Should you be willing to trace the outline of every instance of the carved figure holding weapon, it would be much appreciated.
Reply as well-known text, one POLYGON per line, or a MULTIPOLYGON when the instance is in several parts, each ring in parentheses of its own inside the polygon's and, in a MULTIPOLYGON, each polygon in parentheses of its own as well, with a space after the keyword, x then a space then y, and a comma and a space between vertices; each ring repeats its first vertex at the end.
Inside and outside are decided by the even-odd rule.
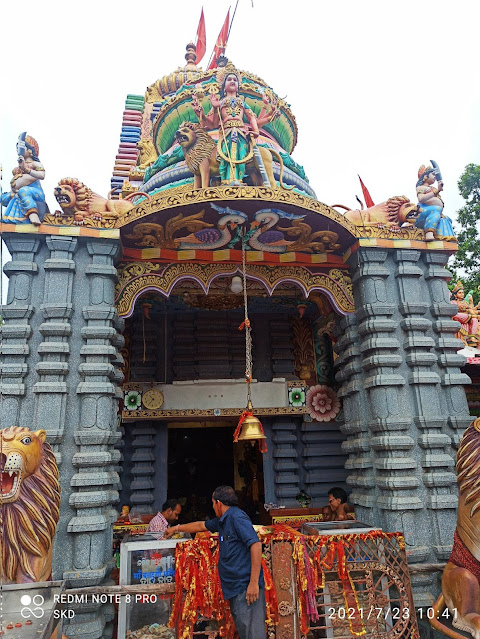
POLYGON ((451 219, 443 214, 444 203, 439 193, 443 190, 443 181, 439 167, 436 162, 432 161, 432 166, 425 167, 423 164, 418 171, 418 180, 416 186, 419 215, 414 225, 425 230, 425 241, 432 241, 440 237, 447 239, 453 239, 455 236, 451 219), (435 181, 438 188, 434 188, 435 181))

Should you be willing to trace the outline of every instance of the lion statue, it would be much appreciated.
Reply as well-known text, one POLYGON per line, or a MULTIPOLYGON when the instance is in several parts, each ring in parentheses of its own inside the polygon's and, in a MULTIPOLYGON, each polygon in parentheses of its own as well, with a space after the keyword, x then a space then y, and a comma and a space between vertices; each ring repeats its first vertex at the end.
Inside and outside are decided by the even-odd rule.
POLYGON ((25 583, 49 580, 51 575, 52 545, 59 517, 60 492, 59 477, 55 456, 46 440, 46 430, 32 431, 28 428, 15 426, 0 430, 0 468, 2 476, 0 507, 0 528, 3 532, 0 537, 3 583, 25 583))
POLYGON ((458 450, 456 467, 459 491, 457 524, 454 536, 452 552, 444 570, 442 578, 442 593, 435 603, 433 618, 429 621, 433 627, 450 637, 457 639, 464 636, 445 626, 440 621, 445 615, 445 607, 449 608, 451 623, 456 628, 471 634, 476 639, 480 639, 480 418, 477 418, 465 431, 458 450))
POLYGON ((138 141, 137 143, 137 147, 139 150, 139 156, 137 160, 137 165, 139 169, 143 170, 149 167, 153 163, 154 163, 158 156, 158 154, 152 141, 146 138, 138 141))
MULTIPOLYGON (((209 188, 211 176, 219 177, 219 163, 217 155, 217 144, 200 124, 188 121, 184 121, 175 133, 176 140, 182 148, 187 166, 194 176, 194 188, 209 188)), ((285 187, 282 181, 284 166, 283 160, 279 153, 274 149, 258 146, 258 148, 272 189, 277 187, 273 172, 272 155, 276 158, 280 165, 280 187, 287 189, 294 187, 285 187)), ((246 162, 246 170, 254 185, 261 186, 264 182, 253 158, 246 162)))
POLYGON ((56 217, 64 216, 74 216, 73 225, 83 225, 88 218, 102 222, 107 218, 117 217, 124 214, 134 207, 133 203, 129 201, 129 198, 139 195, 138 191, 121 200, 117 200, 107 199, 95 193, 76 178, 64 178, 59 181, 58 185, 54 190, 55 197, 62 210, 54 212, 56 217))
POLYGON ((333 208, 338 207, 346 210, 344 217, 355 225, 364 226, 387 226, 393 229, 398 228, 403 224, 408 223, 410 226, 418 216, 417 204, 410 202, 409 198, 405 196, 395 196, 390 198, 385 202, 373 206, 366 209, 354 210, 339 204, 333 204, 333 208))

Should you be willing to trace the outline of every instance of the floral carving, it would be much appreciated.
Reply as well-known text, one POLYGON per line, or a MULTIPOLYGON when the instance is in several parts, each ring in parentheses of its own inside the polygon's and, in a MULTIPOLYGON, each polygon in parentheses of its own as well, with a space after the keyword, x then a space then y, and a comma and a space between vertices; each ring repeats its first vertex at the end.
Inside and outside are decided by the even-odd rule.
POLYGON ((290 578, 286 577, 282 577, 279 582, 279 585, 282 590, 289 590, 290 588, 291 582, 290 578))
POLYGON ((124 402, 125 408, 128 410, 137 410, 141 405, 141 393, 135 390, 131 390, 125 393, 124 402))
POLYGON ((308 412, 313 419, 320 422, 325 422, 334 419, 340 411, 340 402, 335 393, 332 389, 325 385, 317 385, 309 388, 307 392, 307 408, 308 412))

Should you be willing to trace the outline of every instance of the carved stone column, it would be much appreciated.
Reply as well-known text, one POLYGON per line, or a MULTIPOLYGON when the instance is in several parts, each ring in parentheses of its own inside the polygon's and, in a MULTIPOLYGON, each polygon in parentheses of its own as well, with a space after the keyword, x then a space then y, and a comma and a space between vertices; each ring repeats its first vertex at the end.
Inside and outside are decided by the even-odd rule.
POLYGON ((2 319, 4 323, 0 328, 1 344, 1 380, 0 427, 32 424, 34 396, 28 392, 36 381, 35 364, 37 359, 35 345, 40 338, 32 339, 41 319, 35 312, 43 296, 43 279, 37 263, 39 252, 46 250, 38 238, 16 236, 8 234, 4 239, 12 258, 3 269, 9 280, 8 292, 6 305, 2 305, 2 319))
POLYGON ((370 410, 366 390, 363 385, 362 378, 363 374, 359 344, 360 340, 357 321, 354 315, 343 317, 336 329, 337 341, 334 348, 338 355, 335 362, 336 380, 342 385, 337 394, 343 401, 344 422, 340 428, 347 438, 343 445, 343 449, 349 456, 345 466, 350 473, 347 478, 347 484, 353 488, 350 499, 355 505, 356 514, 358 519, 366 523, 373 524, 378 518, 378 510, 376 506, 374 489, 375 485, 375 472, 369 432, 370 410))
POLYGON ((153 511, 154 507, 154 500, 155 455, 154 442, 155 430, 149 422, 136 422, 133 427, 132 432, 132 449, 133 449, 131 474, 132 480, 130 487, 132 492, 130 499, 131 504, 139 513, 148 513, 153 511))
MULTIPOLYGON (((361 444, 373 453, 373 473, 366 472, 370 484, 368 497, 379 507, 373 521, 387 531, 404 531, 409 562, 445 560, 452 542, 457 499, 452 441, 470 420, 462 384, 468 380, 458 369, 460 360, 453 351, 458 347, 452 338, 456 328, 449 302, 447 285, 448 273, 444 268, 448 255, 428 251, 360 248, 350 259, 358 325, 360 360, 352 353, 353 371, 349 374, 345 345, 339 342, 336 349, 340 354, 337 379, 343 382, 341 391, 346 411, 346 429, 351 430, 351 417, 356 414, 361 417, 357 429, 369 429, 361 444), (354 397, 350 383, 356 374, 354 386, 366 395, 367 411, 359 394, 352 406, 347 398, 354 397)), ((423 576, 412 580, 418 606, 430 604, 437 593, 432 576, 423 576)), ((355 464, 360 447, 349 440, 345 447, 351 454, 348 464, 355 464)), ((360 516, 364 515, 358 500, 358 477, 351 477, 355 483, 353 498, 360 516)))
MULTIPOLYGON (((119 246, 119 240, 86 236, 7 234, 4 238, 13 259, 3 268, 9 277, 7 304, 2 308, 2 378, 1 425, 27 425, 35 429, 45 428, 60 467, 61 498, 60 517, 54 544, 52 574, 54 579, 65 578, 69 587, 101 584, 107 579, 111 569, 112 520, 117 516, 111 505, 117 500, 118 474, 113 470, 120 454, 113 448, 118 436, 116 422, 120 359, 117 352, 123 343, 114 302, 114 286, 117 276, 114 262, 119 246)), ((75 617, 65 629, 67 634, 82 639, 96 639, 104 635, 106 622, 112 613, 99 605, 79 606, 75 607, 75 617)))
POLYGON ((272 430, 273 450, 272 455, 275 474, 274 480, 276 500, 279 505, 283 505, 287 507, 295 507, 299 505, 295 498, 300 490, 299 467, 298 456, 296 448, 297 442, 297 426, 295 422, 285 417, 280 417, 273 420, 271 428, 272 430))
MULTIPOLYGON (((67 529, 73 541, 73 555, 63 576, 71 586, 98 585, 108 578, 111 568, 112 523, 116 516, 112 506, 118 499, 117 487, 119 478, 114 468, 119 459, 119 451, 113 448, 119 436, 116 423, 118 388, 121 377, 118 373, 118 350, 122 343, 116 330, 117 314, 113 304, 116 275, 114 260, 118 252, 118 241, 101 238, 82 241, 82 252, 77 257, 81 278, 76 279, 75 301, 77 322, 74 328, 73 343, 77 347, 83 342, 79 352, 80 358, 75 360, 77 367, 78 422, 74 428, 74 441, 77 447, 71 461, 76 471, 71 480, 72 491, 69 501, 76 514, 70 519, 67 529)), ((106 617, 97 606, 90 611, 80 608, 68 630, 70 635, 100 637, 110 612, 105 609, 106 617)))

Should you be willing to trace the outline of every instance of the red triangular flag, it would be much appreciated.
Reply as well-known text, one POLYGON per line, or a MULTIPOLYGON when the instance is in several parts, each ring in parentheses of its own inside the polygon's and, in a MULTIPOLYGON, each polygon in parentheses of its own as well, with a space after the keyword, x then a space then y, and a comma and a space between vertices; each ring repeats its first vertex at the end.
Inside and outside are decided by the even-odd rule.
POLYGON ((374 203, 369 193, 368 189, 367 189, 359 175, 358 175, 360 182, 365 202, 367 208, 374 206, 374 203))
POLYGON ((203 58, 205 54, 206 50, 206 30, 204 14, 202 6, 202 9, 200 19, 197 30, 196 51, 196 64, 198 65, 203 58))
POLYGON ((214 50, 212 60, 207 70, 210 70, 217 67, 217 60, 220 56, 224 54, 227 42, 229 27, 229 17, 230 9, 229 9, 225 20, 221 30, 218 36, 214 50))

